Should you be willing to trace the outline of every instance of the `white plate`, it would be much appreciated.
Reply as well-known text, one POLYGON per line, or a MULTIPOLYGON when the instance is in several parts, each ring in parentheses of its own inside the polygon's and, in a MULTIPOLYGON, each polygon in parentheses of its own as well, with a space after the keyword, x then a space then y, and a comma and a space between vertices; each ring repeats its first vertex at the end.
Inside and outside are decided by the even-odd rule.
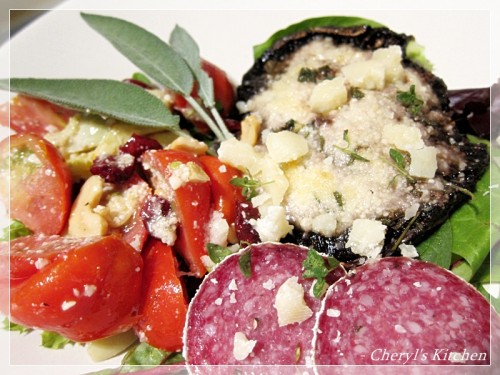
MULTIPOLYGON (((307 10, 302 1, 280 1, 272 3, 274 10, 264 10, 257 5, 249 6, 244 10, 233 2, 218 3, 219 11, 209 7, 198 1, 168 3, 171 10, 158 10, 166 7, 165 3, 156 1, 141 1, 140 6, 150 10, 109 10, 110 6, 116 9, 116 2, 98 1, 66 1, 59 10, 48 13, 13 38, 10 44, 0 47, 0 77, 8 77, 10 61, 10 76, 23 77, 68 78, 108 78, 121 79, 129 76, 137 70, 79 17, 79 12, 71 9, 93 9, 96 13, 117 16, 139 24, 166 40, 176 23, 185 28, 198 42, 203 56, 226 70, 236 83, 252 63, 252 46, 264 41, 276 30, 309 17, 328 15, 354 15, 374 19, 397 31, 416 36, 418 42, 426 47, 426 55, 434 63, 435 71, 452 89, 489 86, 500 77, 500 64, 496 64, 490 75, 490 58, 496 62, 498 57, 490 51, 490 11, 412 10, 350 10, 344 6, 339 12, 323 6, 316 10, 307 10), (293 8, 302 10, 283 10, 293 8), (8 56, 10 46, 10 60, 8 56)), ((15 333, 10 337, 10 358, 8 352, 9 336, 7 332, 0 331, 1 374, 31 374, 35 368, 24 365, 35 365, 37 374, 78 374, 116 366, 120 361, 116 359, 97 365, 93 364, 83 349, 77 347, 56 352, 39 347, 40 340, 37 334, 22 337, 15 333), (16 366, 6 367, 8 362, 16 366)), ((121 9, 138 8, 137 2, 121 1, 121 9)), ((379 9, 391 9, 392 1, 378 1, 379 9)), ((0 91, 0 101, 7 100, 8 94, 0 91)), ((0 134, 3 138, 6 134, 5 128, 0 134)))

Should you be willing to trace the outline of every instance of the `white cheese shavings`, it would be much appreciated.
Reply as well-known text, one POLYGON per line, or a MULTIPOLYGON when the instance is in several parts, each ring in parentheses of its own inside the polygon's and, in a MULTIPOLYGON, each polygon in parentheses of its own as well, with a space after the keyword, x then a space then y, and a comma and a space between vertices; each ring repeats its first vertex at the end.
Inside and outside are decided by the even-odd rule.
POLYGON ((61 305, 61 309, 64 311, 66 311, 71 308, 75 306, 76 305, 76 301, 63 301, 63 303, 61 305))
POLYGON ((340 310, 330 308, 332 309, 327 309, 326 314, 330 317, 339 317, 341 313, 340 310))
POLYGON ((417 149, 409 150, 410 154, 411 161, 409 169, 409 174, 412 176, 427 178, 433 178, 437 169, 437 148, 430 146, 417 149))
POLYGON ((270 133, 266 139, 266 145, 270 156, 275 162, 280 163, 294 161, 307 154, 309 149, 308 144, 305 138, 293 132, 285 130, 275 133, 270 133))
POLYGON ((340 107, 346 103, 348 99, 348 95, 345 83, 345 78, 341 77, 337 77, 331 80, 326 80, 322 81, 315 86, 312 92, 308 103, 314 112, 323 113, 325 114, 340 107))
POLYGON ((353 253, 370 258, 375 258, 379 255, 382 248, 385 237, 386 227, 380 221, 368 219, 355 219, 346 244, 346 247, 350 247, 353 253))
POLYGON ((269 206, 267 209, 266 215, 256 220, 250 220, 250 222, 259 235, 262 242, 271 241, 278 241, 289 233, 294 227, 288 223, 286 216, 285 208, 280 206, 269 206))
POLYGON ((236 360, 241 361, 247 358, 253 350, 257 342, 256 340, 249 340, 243 332, 236 332, 234 336, 233 347, 233 355, 236 360))
POLYGON ((415 247, 416 246, 405 244, 401 244, 400 243, 399 248, 401 252, 401 255, 406 257, 415 258, 419 256, 419 255, 415 247))
POLYGON ((269 280, 265 282, 262 284, 263 288, 267 290, 271 290, 275 288, 275 284, 273 280, 271 279, 269 279, 269 280))
POLYGON ((276 294, 274 306, 276 308, 278 316, 278 323, 280 327, 290 324, 303 322, 313 315, 313 311, 308 307, 304 299, 304 291, 303 286, 298 283, 298 277, 294 276, 287 279, 279 288, 276 294))

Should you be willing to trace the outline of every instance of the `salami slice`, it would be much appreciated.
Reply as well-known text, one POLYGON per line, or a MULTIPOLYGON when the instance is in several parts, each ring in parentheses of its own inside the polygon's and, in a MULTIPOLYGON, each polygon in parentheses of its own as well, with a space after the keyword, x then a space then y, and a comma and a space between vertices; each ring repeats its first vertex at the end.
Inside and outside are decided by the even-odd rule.
POLYGON ((450 272, 433 264, 403 257, 382 259, 360 267, 330 287, 324 300, 317 322, 314 340, 314 363, 322 365, 353 364, 419 365, 423 364, 442 365, 490 365, 490 304, 471 285, 450 272))
POLYGON ((296 245, 266 243, 252 246, 225 259, 205 278, 190 305, 184 335, 184 356, 188 365, 291 365, 311 363, 313 330, 316 312, 320 309, 321 301, 309 294, 313 280, 302 278, 302 264, 307 255, 307 249, 296 245), (280 309, 283 297, 288 299, 286 311, 280 309))

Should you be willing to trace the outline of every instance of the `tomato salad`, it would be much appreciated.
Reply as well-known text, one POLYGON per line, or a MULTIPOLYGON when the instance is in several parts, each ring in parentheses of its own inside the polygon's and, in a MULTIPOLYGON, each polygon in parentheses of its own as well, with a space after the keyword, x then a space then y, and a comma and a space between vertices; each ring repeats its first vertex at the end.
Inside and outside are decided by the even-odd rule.
MULTIPOLYGON (((12 325, 49 331, 77 343, 89 343, 127 332, 132 332, 123 348, 134 342, 159 350, 163 355, 159 363, 183 360, 174 355, 183 349, 183 334, 190 300, 205 276, 221 259, 261 239, 254 225, 260 213, 251 203, 266 184, 279 183, 279 178, 260 181, 254 179, 251 172, 222 161, 215 154, 220 142, 238 137, 249 142, 260 134, 252 127, 242 127, 235 106, 235 88, 222 69, 203 59, 191 59, 176 48, 175 58, 168 57, 174 66, 180 59, 193 77, 184 85, 177 76, 166 82, 140 72, 120 82, 118 89, 130 89, 130 96, 146 93, 173 116, 160 118, 177 123, 161 127, 140 119, 134 122, 130 113, 113 116, 116 102, 107 106, 65 98, 60 87, 78 86, 89 82, 39 82, 27 79, 11 79, 11 89, 20 93, 1 110, 4 115, 10 109, 10 118, 3 116, 0 120, 15 133, 0 143, 1 178, 10 182, 9 192, 2 184, 1 197, 10 208, 12 223, 4 241, 0 245, 0 269, 11 271, 1 273, 0 311, 9 317, 12 325)), ((109 31, 106 27, 136 27, 114 18, 83 14, 86 21, 105 37, 109 31)), ((176 29, 170 42, 174 49, 182 40, 195 50, 193 42, 184 30, 176 29)), ((286 222, 276 222, 277 230, 287 234, 291 226, 286 222)), ((110 82, 95 82, 106 86, 110 82)))

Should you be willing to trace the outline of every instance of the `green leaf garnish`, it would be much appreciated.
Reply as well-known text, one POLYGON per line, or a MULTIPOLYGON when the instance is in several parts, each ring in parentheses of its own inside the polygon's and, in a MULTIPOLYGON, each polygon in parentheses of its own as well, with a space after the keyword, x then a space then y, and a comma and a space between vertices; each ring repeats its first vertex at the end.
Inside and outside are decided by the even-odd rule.
POLYGON ((334 197, 338 206, 341 208, 344 206, 344 201, 343 196, 340 192, 336 191, 334 191, 334 197))
POLYGON ((251 249, 249 249, 249 250, 243 253, 240 257, 238 263, 239 263, 239 267, 241 271, 246 278, 250 278, 252 274, 251 261, 251 249))
POLYGON ((407 161, 403 151, 391 148, 389 151, 389 156, 393 163, 390 163, 396 170, 410 182, 414 182, 415 180, 408 172, 406 169, 407 167, 407 161))
POLYGON ((398 91, 396 97, 396 98, 403 106, 407 108, 410 114, 415 117, 420 115, 422 110, 423 104, 424 104, 423 100, 417 97, 415 90, 415 85, 411 85, 408 91, 398 91))
POLYGON ((234 186, 242 188, 242 194, 247 200, 251 200, 253 198, 258 195, 258 189, 262 186, 272 182, 263 183, 255 179, 250 175, 249 176, 237 177, 230 180, 230 183, 234 186))
POLYGON ((73 345, 77 344, 73 341, 60 335, 60 334, 53 332, 45 331, 41 333, 42 341, 42 346, 49 349, 62 349, 67 345, 73 345))
POLYGON ((209 242, 206 246, 208 254, 211 260, 216 264, 220 263, 225 258, 233 253, 229 248, 221 246, 216 244, 210 243, 209 242))
POLYGON ((327 284, 326 279, 327 275, 341 263, 331 256, 326 259, 315 250, 309 248, 307 256, 303 263, 304 271, 302 277, 306 278, 310 278, 317 279, 313 287, 313 293, 316 298, 320 298, 326 289, 327 284))
POLYGON ((0 241, 4 242, 7 241, 13 240, 17 238, 27 236, 33 233, 32 232, 32 231, 24 225, 21 221, 13 219, 8 227, 4 228, 3 227, 3 232, 0 238, 0 241))
POLYGON ((161 100, 141 88, 134 85, 113 80, 95 79, 47 79, 25 78, 11 78, 9 87, 9 80, 0 80, 0 89, 8 90, 50 101, 59 105, 80 111, 91 112, 105 117, 109 117, 136 125, 163 127, 173 130, 178 128, 179 118, 171 114, 161 100))
POLYGON ((103 36, 120 52, 145 73, 162 85, 181 94, 197 113, 207 124, 219 140, 224 140, 232 137, 213 104, 213 86, 207 74, 201 71, 198 46, 186 31, 176 26, 171 39, 182 52, 181 53, 150 32, 130 22, 112 17, 81 13, 82 18, 93 28, 103 36), (200 96, 206 103, 215 121, 205 111, 191 95, 195 79, 197 79, 199 84, 200 96))
POLYGON ((194 81, 188 66, 175 50, 158 37, 146 30, 130 22, 117 18, 92 14, 81 13, 82 18, 95 30, 103 36, 120 52, 145 73, 164 86, 182 94, 188 96, 192 89, 194 81))
POLYGON ((301 82, 305 82, 316 83, 324 80, 328 80, 334 78, 334 71, 329 66, 325 65, 317 69, 313 69, 305 67, 301 68, 299 72, 298 81, 301 82))
POLYGON ((351 91, 351 96, 356 99, 362 99, 365 95, 359 88, 354 87, 351 91))

